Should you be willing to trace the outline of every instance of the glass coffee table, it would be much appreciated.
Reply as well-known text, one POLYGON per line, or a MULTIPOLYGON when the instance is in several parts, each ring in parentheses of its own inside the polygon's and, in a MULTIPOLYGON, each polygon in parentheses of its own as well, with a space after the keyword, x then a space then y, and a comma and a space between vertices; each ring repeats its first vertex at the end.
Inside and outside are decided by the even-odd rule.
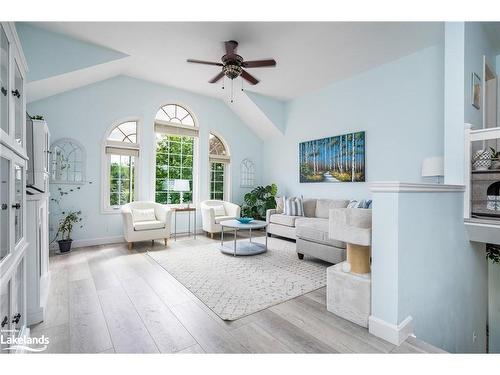
POLYGON ((221 252, 235 256, 245 256, 261 254, 267 251, 267 222, 258 220, 255 220, 247 224, 240 223, 239 221, 232 219, 234 220, 229 220, 221 221, 220 224, 222 228, 221 233, 221 244, 219 248, 221 252), (261 229, 266 228, 265 240, 265 244, 256 243, 252 241, 252 230, 261 229), (237 232, 241 230, 246 230, 250 232, 249 241, 241 241, 237 242, 237 232), (233 237, 234 237, 232 245, 229 243, 224 244, 224 236, 225 230, 233 232, 233 237))

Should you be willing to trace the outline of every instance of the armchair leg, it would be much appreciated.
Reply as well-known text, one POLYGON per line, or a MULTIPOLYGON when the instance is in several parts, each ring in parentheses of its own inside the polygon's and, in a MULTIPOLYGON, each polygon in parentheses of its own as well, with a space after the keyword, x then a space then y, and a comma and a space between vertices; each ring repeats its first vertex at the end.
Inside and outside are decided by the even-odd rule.
POLYGON ((298 258, 299 260, 303 260, 304 258, 304 254, 298 253, 297 252, 298 258))
POLYGON ((164 241, 164 245, 167 246, 168 246, 168 238, 165 238, 164 241))
POLYGON ((128 242, 128 250, 131 250, 133 247, 133 242, 128 242))

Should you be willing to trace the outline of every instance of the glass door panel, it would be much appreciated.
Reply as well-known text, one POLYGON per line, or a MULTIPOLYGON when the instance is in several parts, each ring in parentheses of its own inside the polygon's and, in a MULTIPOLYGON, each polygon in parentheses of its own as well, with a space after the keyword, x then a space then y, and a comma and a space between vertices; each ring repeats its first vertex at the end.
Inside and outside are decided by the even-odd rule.
POLYGON ((3 131, 8 134, 9 132, 9 114, 8 110, 9 106, 9 61, 9 43, 3 27, 0 24, 0 90, 1 88, 0 97, 0 126, 3 131))
POLYGON ((0 160, 0 261, 9 254, 10 242, 10 173, 11 169, 9 160, 2 157, 0 160))
POLYGON ((22 146, 23 142, 24 115, 23 106, 23 79, 19 67, 15 63, 15 75, 14 84, 15 86, 12 94, 14 97, 14 101, 15 105, 14 108, 15 114, 14 112, 15 122, 14 120, 15 128, 15 139, 18 144, 22 146))
MULTIPOLYGON (((10 320, 11 312, 10 299, 11 287, 10 282, 11 281, 0 284, 0 334, 2 337, 2 342, 6 342, 8 337, 10 336, 10 332, 7 331, 10 329, 10 320)), ((1 343, 0 349, 3 349, 9 345, 1 343)), ((9 351, 0 350, 0 353, 6 353, 9 351)))
POLYGON ((23 192, 24 182, 23 169, 20 165, 15 165, 14 174, 14 201, 12 207, 14 210, 14 224, 15 242, 16 246, 23 237, 23 192))
POLYGON ((24 277, 24 257, 17 267, 17 271, 15 275, 15 288, 14 292, 15 302, 12 307, 11 316, 11 321, 15 324, 14 328, 20 329, 24 324, 24 318, 25 320, 24 311, 24 305, 25 301, 24 294, 25 296, 24 277))

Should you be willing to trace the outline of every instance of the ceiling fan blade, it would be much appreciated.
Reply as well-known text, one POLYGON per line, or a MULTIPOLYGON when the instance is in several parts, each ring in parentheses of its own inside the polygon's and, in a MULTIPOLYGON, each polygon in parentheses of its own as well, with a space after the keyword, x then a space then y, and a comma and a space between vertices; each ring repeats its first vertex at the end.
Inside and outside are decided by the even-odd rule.
POLYGON ((192 63, 204 64, 209 65, 219 66, 223 66, 223 64, 222 63, 214 62, 205 61, 192 59, 187 59, 187 62, 192 63))
POLYGON ((272 67, 276 66, 276 61, 273 59, 269 59, 265 60, 245 61, 242 64, 243 67, 248 68, 267 67, 272 67))
POLYGON ((243 70, 241 74, 241 77, 246 80, 251 84, 254 85, 258 83, 260 81, 254 77, 244 70, 243 70))
POLYGON ((221 79, 224 75, 224 74, 225 73, 221 72, 218 74, 213 78, 208 82, 210 83, 215 83, 221 79))
POLYGON ((236 50, 238 46, 238 42, 231 40, 232 41, 227 41, 223 44, 225 44, 226 55, 231 55, 236 54, 236 50))

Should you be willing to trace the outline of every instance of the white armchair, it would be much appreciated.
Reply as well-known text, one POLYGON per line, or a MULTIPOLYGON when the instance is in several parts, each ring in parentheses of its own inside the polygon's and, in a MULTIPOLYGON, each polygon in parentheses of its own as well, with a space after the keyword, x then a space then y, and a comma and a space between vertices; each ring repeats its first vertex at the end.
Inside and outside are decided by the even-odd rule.
POLYGON ((219 200, 206 200, 201 202, 200 206, 202 217, 202 226, 204 231, 211 234, 212 239, 214 233, 221 233, 221 227, 220 223, 221 221, 239 218, 241 209, 237 204, 219 200))
POLYGON ((125 239, 128 243, 129 250, 131 249, 134 242, 151 240, 164 239, 165 246, 167 246, 171 231, 171 210, 166 206, 158 203, 145 201, 137 201, 123 205, 121 210, 123 221, 123 230, 125 239), (152 211, 154 209, 154 216, 152 211))

